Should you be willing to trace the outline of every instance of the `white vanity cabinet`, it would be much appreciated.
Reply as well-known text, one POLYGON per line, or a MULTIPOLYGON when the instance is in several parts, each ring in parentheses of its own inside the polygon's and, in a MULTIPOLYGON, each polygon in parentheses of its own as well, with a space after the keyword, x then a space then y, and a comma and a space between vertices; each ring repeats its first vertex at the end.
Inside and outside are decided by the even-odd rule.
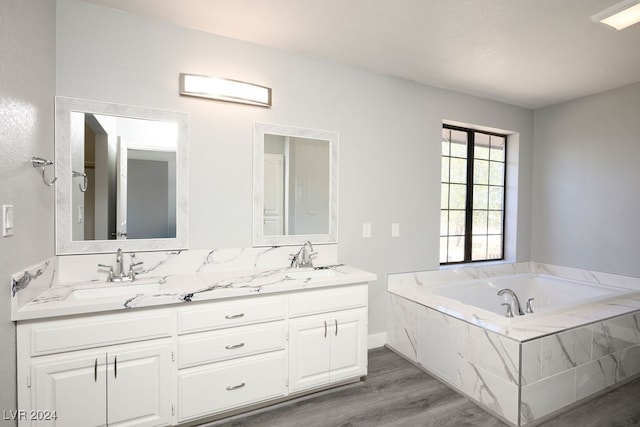
POLYGON ((295 290, 264 295, 258 294, 165 306, 116 311, 100 314, 82 314, 48 319, 19 321, 17 327, 18 389, 19 427, 82 427, 105 426, 149 427, 190 424, 265 405, 358 379, 367 374, 367 284, 361 283, 295 290))
POLYGON ((61 426, 65 427, 116 426, 170 426, 172 419, 172 353, 173 317, 170 312, 158 310, 150 312, 87 316, 59 320, 19 323, 18 328, 18 382, 20 409, 25 411, 19 418, 20 426, 61 426))
POLYGON ((283 295, 244 298, 182 307, 178 313, 178 423, 261 402, 286 395, 286 309, 287 297, 283 295))
POLYGON ((293 393, 327 385, 337 382, 366 375, 367 371, 367 285, 358 285, 340 288, 312 291, 302 294, 294 294, 290 298, 289 345, 289 391, 293 393))

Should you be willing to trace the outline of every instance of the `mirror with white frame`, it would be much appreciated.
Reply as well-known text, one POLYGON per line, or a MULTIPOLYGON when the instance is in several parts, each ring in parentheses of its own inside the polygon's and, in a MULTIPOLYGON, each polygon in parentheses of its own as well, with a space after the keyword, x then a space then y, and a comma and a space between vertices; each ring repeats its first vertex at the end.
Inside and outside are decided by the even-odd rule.
POLYGON ((308 240, 314 243, 337 243, 338 181, 338 154, 339 134, 333 131, 318 130, 271 124, 254 123, 254 144, 253 169, 254 173, 253 210, 253 246, 300 245, 308 240))
POLYGON ((188 242, 188 115, 184 113, 69 98, 56 97, 56 183, 56 254, 115 252, 119 248, 130 251, 187 249, 188 242))

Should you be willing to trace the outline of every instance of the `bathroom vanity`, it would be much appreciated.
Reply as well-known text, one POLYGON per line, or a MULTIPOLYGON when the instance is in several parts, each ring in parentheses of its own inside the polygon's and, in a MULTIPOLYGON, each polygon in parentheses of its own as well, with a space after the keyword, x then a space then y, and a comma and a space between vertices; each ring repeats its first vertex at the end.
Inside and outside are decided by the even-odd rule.
POLYGON ((142 426, 191 425, 355 381, 367 374, 367 283, 376 279, 376 275, 337 263, 338 195, 338 132, 254 123, 253 248, 189 250, 189 204, 188 115, 184 113, 56 96, 56 256, 11 276, 12 320, 17 321, 17 376, 19 425, 78 427, 113 425, 142 426), (163 171, 150 183, 139 178, 155 167, 163 171), (134 194, 159 195, 143 204, 134 194), (290 246, 303 244, 296 255, 290 246))
POLYGON ((19 409, 25 412, 19 426, 78 426, 109 425, 152 426, 174 425, 224 416, 357 380, 367 374, 367 283, 376 276, 348 266, 337 266, 326 270, 288 268, 253 272, 249 281, 246 272, 223 272, 169 277, 149 294, 103 296, 100 292, 79 300, 72 295, 79 290, 106 288, 105 283, 53 287, 13 315, 20 319, 17 324, 19 409), (242 281, 242 287, 206 285, 234 280, 242 281), (136 309, 130 304, 137 298, 136 309))

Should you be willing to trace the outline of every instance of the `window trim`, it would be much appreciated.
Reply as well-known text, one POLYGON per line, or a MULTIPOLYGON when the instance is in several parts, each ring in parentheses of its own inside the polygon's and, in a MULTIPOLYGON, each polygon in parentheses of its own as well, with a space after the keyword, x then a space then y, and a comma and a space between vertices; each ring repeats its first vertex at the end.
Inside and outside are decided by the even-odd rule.
MULTIPOLYGON (((459 261, 443 262, 438 263, 441 266, 446 266, 464 264, 495 262, 505 261, 506 257, 505 251, 506 247, 506 237, 505 233, 506 227, 507 209, 507 156, 509 136, 508 134, 443 123, 441 129, 445 129, 464 132, 467 133, 467 164, 465 214, 464 255, 463 260, 459 261), (488 259, 472 260, 473 242, 473 186, 475 155, 475 133, 487 134, 486 135, 504 138, 504 163, 502 213, 501 236, 501 257, 488 259)), ((441 151, 441 165, 443 155, 441 151)), ((442 206, 439 211, 443 211, 442 206)), ((441 184, 445 183, 441 180, 441 184)), ((487 232, 486 236, 490 236, 487 232)))

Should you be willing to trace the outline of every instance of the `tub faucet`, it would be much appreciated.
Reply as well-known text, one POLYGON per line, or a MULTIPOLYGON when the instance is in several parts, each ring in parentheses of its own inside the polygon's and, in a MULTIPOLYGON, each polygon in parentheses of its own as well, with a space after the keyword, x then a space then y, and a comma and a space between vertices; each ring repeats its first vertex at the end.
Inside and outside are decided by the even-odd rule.
POLYGON ((504 295, 505 293, 511 296, 514 302, 516 310, 516 313, 521 316, 525 314, 522 309, 518 298, 516 294, 513 290, 507 288, 503 288, 498 291, 497 295, 500 296, 504 295))

